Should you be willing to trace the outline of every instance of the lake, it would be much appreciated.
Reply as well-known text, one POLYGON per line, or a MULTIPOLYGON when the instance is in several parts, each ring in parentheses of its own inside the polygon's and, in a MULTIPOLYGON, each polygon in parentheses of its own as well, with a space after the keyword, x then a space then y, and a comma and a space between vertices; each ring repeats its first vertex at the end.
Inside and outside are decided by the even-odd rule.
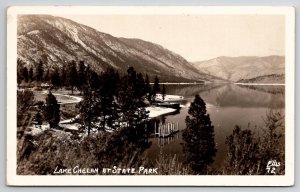
MULTIPOLYGON (((226 84, 207 84, 205 85, 166 85, 167 94, 180 95, 185 97, 185 100, 181 102, 182 107, 178 113, 164 116, 166 122, 178 122, 180 130, 185 129, 185 119, 188 114, 188 110, 190 103, 194 100, 195 94, 199 94, 206 103, 207 111, 210 117, 215 133, 215 139, 217 150, 215 161, 212 166, 216 168, 221 167, 226 155, 226 147, 225 143, 226 137, 230 135, 237 124, 244 129, 249 128, 258 135, 262 133, 262 129, 265 124, 264 120, 269 109, 270 110, 278 110, 284 113, 285 103, 284 97, 285 93, 284 86, 277 86, 267 85, 261 86, 226 84)), ((175 154, 179 161, 182 161, 183 155, 181 143, 183 142, 181 136, 182 132, 179 132, 171 138, 151 138, 152 145, 146 152, 147 158, 154 163, 161 153, 162 154, 173 157, 175 154)), ((162 119, 162 117, 157 118, 162 119)))

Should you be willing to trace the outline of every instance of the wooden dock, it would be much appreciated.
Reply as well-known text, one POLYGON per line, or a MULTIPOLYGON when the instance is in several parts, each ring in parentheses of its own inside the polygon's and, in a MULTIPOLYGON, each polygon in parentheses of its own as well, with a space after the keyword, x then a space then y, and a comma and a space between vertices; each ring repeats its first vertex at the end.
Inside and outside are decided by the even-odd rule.
POLYGON ((179 124, 177 121, 176 125, 174 122, 169 122, 165 123, 160 123, 158 126, 155 122, 155 136, 158 137, 162 138, 166 138, 170 137, 179 132, 179 124))

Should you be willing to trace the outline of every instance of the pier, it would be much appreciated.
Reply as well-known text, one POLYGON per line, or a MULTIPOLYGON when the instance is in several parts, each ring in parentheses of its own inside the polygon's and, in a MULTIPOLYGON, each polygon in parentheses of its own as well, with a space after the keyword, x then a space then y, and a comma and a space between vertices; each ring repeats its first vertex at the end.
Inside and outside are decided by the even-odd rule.
POLYGON ((158 137, 162 138, 166 138, 170 137, 179 132, 179 125, 178 121, 176 124, 173 122, 166 122, 165 124, 161 123, 157 125, 156 122, 154 126, 155 126, 155 136, 158 137))

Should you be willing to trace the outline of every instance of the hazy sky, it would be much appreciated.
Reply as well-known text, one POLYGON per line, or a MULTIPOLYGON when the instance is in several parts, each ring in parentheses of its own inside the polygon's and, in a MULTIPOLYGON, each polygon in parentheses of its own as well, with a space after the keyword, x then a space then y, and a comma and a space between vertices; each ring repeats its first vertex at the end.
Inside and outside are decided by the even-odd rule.
POLYGON ((284 16, 252 15, 228 15, 224 16, 220 15, 216 16, 200 15, 107 15, 94 15, 88 16, 84 15, 63 15, 62 17, 68 18, 72 20, 94 28, 102 32, 110 34, 117 37, 133 38, 137 38, 159 44, 170 50, 179 54, 189 61, 197 61, 209 59, 220 56, 256 56, 279 55, 284 55, 285 49, 285 27, 284 16))

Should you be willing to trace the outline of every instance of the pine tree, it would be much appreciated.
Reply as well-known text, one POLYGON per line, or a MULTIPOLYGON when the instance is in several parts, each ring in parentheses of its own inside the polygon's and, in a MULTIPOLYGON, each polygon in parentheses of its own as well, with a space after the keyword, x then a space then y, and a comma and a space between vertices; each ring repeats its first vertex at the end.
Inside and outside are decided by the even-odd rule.
POLYGON ((99 76, 96 72, 92 71, 91 70, 89 77, 90 75, 89 79, 90 77, 90 85, 93 91, 94 90, 99 89, 99 88, 101 85, 100 77, 99 76))
POLYGON ((162 92, 162 99, 165 100, 166 90, 165 85, 163 83, 162 92))
POLYGON ((148 117, 148 112, 145 108, 144 98, 146 97, 146 94, 142 95, 140 93, 139 81, 143 81, 137 76, 139 76, 136 72, 133 67, 129 67, 127 71, 127 75, 121 78, 118 91, 117 98, 117 102, 120 108, 121 115, 119 119, 120 121, 125 123, 126 127, 123 126, 122 133, 128 142, 138 143, 142 146, 145 141, 145 137, 147 137, 145 133, 145 124, 148 117))
POLYGON ((17 61, 17 83, 19 88, 20 86, 20 85, 24 79, 23 74, 23 69, 25 64, 22 60, 18 58, 17 61))
POLYGON ((75 61, 73 60, 70 65, 69 69, 68 70, 68 76, 67 80, 70 87, 71 85, 71 89, 72 93, 71 94, 75 93, 74 92, 74 87, 76 87, 78 83, 78 77, 76 65, 75 61))
POLYGON ((61 81, 60 77, 59 70, 58 68, 54 68, 56 69, 51 73, 51 77, 50 79, 52 84, 55 88, 59 88, 61 85, 61 81))
POLYGON ((137 76, 137 80, 135 86, 135 91, 137 95, 136 95, 140 100, 140 102, 144 102, 144 99, 146 98, 144 98, 147 93, 147 88, 145 82, 145 81, 142 74, 140 73, 138 73, 137 76))
MULTIPOLYGON (((85 75, 85 79, 86 83, 84 84, 82 90, 83 88, 83 95, 84 95, 86 90, 88 90, 87 87, 91 87, 89 88, 93 87, 91 86, 91 82, 92 72, 90 68, 90 65, 87 65, 85 68, 85 73, 84 71, 85 75)), ((97 77, 97 74, 96 75, 97 77)))
POLYGON ((60 74, 61 86, 66 86, 67 82, 66 84, 67 78, 67 73, 65 65, 62 65, 62 69, 60 74))
POLYGON ((146 90, 147 98, 150 104, 151 104, 152 100, 152 94, 149 78, 147 74, 146 73, 145 82, 145 88, 146 90))
POLYGON ((29 81, 33 81, 34 80, 34 76, 33 69, 34 68, 30 67, 29 72, 29 81))
POLYGON ((22 75, 25 82, 28 82, 29 80, 28 70, 27 67, 23 67, 22 71, 22 75))
POLYGON ((48 68, 44 76, 44 80, 43 78, 44 82, 48 82, 51 81, 50 69, 48 68))
POLYGON ((82 95, 83 87, 86 83, 86 77, 85 70, 86 72, 85 66, 83 61, 81 61, 79 62, 78 73, 78 81, 77 85, 79 90, 80 90, 80 91, 82 95))
POLYGON ((22 69, 18 69, 17 72, 17 85, 19 89, 21 84, 22 83, 23 77, 22 73, 21 72, 22 69))
POLYGON ((88 131, 88 135, 90 132, 93 128, 97 128, 99 132, 100 131, 104 131, 108 128, 116 129, 118 127, 115 123, 118 116, 118 107, 115 101, 114 96, 116 93, 117 85, 119 76, 113 69, 109 69, 104 72, 99 76, 94 72, 90 71, 86 71, 86 75, 87 81, 86 85, 83 87, 83 91, 84 95, 83 100, 79 105, 79 109, 82 122, 84 126, 88 131))
POLYGON ((187 116, 185 121, 186 123, 186 128, 183 132, 182 135, 184 143, 183 144, 183 149, 185 153, 185 158, 186 156, 185 162, 191 169, 195 174, 207 174, 208 166, 213 163, 216 152, 216 149, 214 139, 214 128, 211 124, 210 118, 206 110, 206 104, 199 95, 196 95, 194 100, 191 105, 188 111, 189 116, 187 116))
POLYGON ((86 86, 85 89, 83 99, 78 105, 79 110, 80 114, 80 118, 84 129, 85 129, 88 131, 88 135, 89 135, 96 122, 97 122, 98 116, 95 109, 96 108, 95 99, 95 92, 90 89, 90 86, 86 86))
POLYGON ((114 129, 117 127, 113 126, 113 124, 116 119, 117 118, 118 118, 117 110, 118 106, 117 108, 114 98, 115 93, 116 95, 117 83, 118 80, 115 71, 111 68, 101 74, 100 78, 101 86, 97 89, 96 93, 98 98, 97 108, 97 112, 101 118, 100 117, 100 122, 101 122, 98 130, 102 130, 102 131, 106 130, 106 126, 114 129))
POLYGON ((22 81, 22 76, 20 72, 18 70, 17 72, 17 84, 18 88, 20 88, 22 81))
POLYGON ((127 71, 127 75, 123 77, 120 81, 120 85, 119 87, 117 99, 118 99, 118 103, 120 106, 122 114, 122 121, 127 123, 127 127, 136 128, 140 125, 143 120, 147 119, 148 115, 148 114, 145 109, 145 105, 142 98, 145 96, 140 94, 138 79, 136 72, 133 67, 129 67, 127 71))
POLYGON ((56 97, 49 91, 49 93, 47 94, 45 106, 44 113, 45 120, 49 123, 51 129, 52 128, 57 127, 60 120, 60 106, 57 101, 56 97))
POLYGON ((42 82, 43 80, 44 75, 43 77, 44 74, 44 66, 42 61, 40 59, 40 61, 37 66, 36 69, 36 78, 37 82, 42 82))
POLYGON ((152 91, 152 101, 155 101, 156 95, 160 90, 159 80, 157 76, 156 75, 155 79, 152 91))

